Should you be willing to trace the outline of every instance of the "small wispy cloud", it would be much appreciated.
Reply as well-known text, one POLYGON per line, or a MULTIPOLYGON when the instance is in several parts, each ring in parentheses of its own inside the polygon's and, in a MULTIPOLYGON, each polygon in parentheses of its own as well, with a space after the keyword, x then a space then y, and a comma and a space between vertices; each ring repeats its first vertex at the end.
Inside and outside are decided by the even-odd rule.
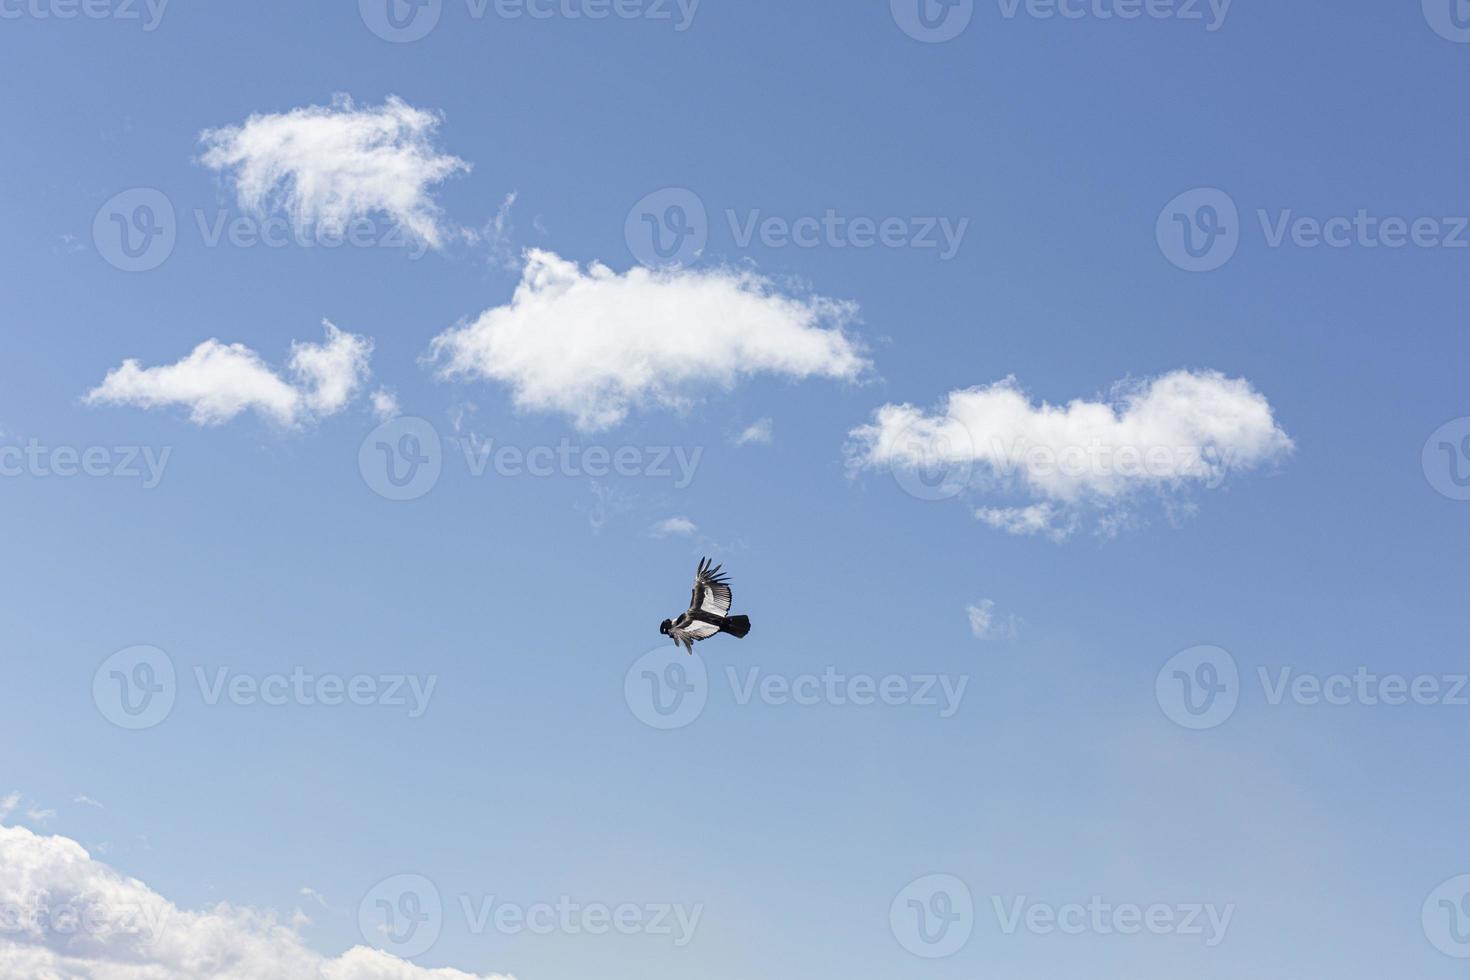
POLYGON ((745 428, 734 440, 735 446, 743 446, 755 444, 768 445, 773 442, 773 419, 766 417, 758 420, 745 428))
POLYGON ((90 806, 99 809, 103 809, 103 805, 97 801, 84 794, 80 794, 73 799, 73 803, 83 805, 90 806))
POLYGON ((371 393, 370 399, 373 412, 380 421, 388 421, 398 417, 401 413, 400 405, 395 393, 385 388, 380 388, 371 393))
POLYGON ((697 525, 687 517, 675 516, 656 523, 650 531, 655 537, 692 536, 698 531, 697 525))
POLYGON ((966 610, 972 634, 979 640, 987 641, 1016 638, 1019 630, 1019 622, 1014 615, 1002 617, 997 614, 995 601, 990 599, 982 599, 975 603, 968 605, 966 610))

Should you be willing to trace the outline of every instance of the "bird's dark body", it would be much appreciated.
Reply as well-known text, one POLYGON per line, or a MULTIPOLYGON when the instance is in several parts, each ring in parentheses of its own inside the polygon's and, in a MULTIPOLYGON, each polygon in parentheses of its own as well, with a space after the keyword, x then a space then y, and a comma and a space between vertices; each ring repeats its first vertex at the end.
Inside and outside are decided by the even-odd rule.
POLYGON ((691 655, 693 643, 724 633, 743 639, 751 630, 750 618, 742 615, 728 615, 733 596, 726 577, 721 572, 721 566, 712 567, 708 559, 703 559, 697 571, 689 609, 672 620, 665 620, 660 627, 660 632, 672 638, 676 645, 683 644, 691 655))

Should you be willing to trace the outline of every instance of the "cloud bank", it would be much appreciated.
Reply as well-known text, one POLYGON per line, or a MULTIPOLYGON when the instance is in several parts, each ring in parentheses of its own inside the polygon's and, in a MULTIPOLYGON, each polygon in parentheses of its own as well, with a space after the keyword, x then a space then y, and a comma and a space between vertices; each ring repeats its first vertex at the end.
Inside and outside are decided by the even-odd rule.
POLYGON ((75 980, 283 980, 506 980, 492 976, 482 978, 456 970, 423 968, 378 950, 358 946, 337 957, 326 957, 305 947, 296 931, 267 914, 223 904, 204 912, 182 911, 137 880, 125 877, 93 858, 77 842, 60 836, 40 836, 24 828, 0 827, 0 976, 75 980))
POLYGON ((1270 403, 1244 379, 1231 379, 1217 372, 1180 370, 1140 383, 1120 383, 1105 401, 1074 400, 1063 406, 1033 403, 1013 377, 987 386, 950 392, 938 413, 930 414, 907 404, 882 406, 870 424, 852 430, 848 452, 853 468, 889 468, 902 476, 930 473, 929 483, 1003 499, 977 508, 977 519, 1012 534, 1042 534, 1061 539, 1078 529, 1091 513, 1105 534, 1124 524, 1131 505, 1146 494, 1173 502, 1193 488, 1218 488, 1231 476, 1264 466, 1291 453, 1293 443, 1276 421, 1270 403))
POLYGON ((621 275, 596 262, 587 271, 549 251, 531 250, 511 303, 485 311, 476 321, 453 328, 434 339, 430 356, 445 377, 499 382, 508 386, 518 409, 566 414, 583 431, 599 431, 620 424, 633 410, 648 407, 683 409, 711 389, 730 390, 741 379, 760 374, 854 380, 869 366, 846 329, 857 314, 854 305, 824 298, 788 296, 754 273, 726 270, 651 270, 637 267, 621 275))
POLYGON ((248 409, 282 426, 295 426, 340 412, 353 400, 369 376, 372 340, 342 331, 326 320, 324 343, 294 342, 287 366, 287 378, 264 362, 256 352, 240 344, 226 345, 213 338, 198 345, 189 355, 171 365, 144 368, 136 359, 127 359, 85 397, 88 404, 128 405, 145 408, 186 407, 193 423, 203 426, 224 424, 248 409))
POLYGON ((232 181, 240 207, 259 214, 283 210, 298 230, 316 229, 341 235, 353 219, 378 214, 386 215, 415 240, 440 249, 452 233, 432 195, 433 186, 471 167, 463 160, 440 152, 433 144, 442 117, 391 96, 382 106, 358 108, 349 97, 338 95, 330 106, 306 106, 281 114, 254 114, 243 124, 204 131, 200 138, 204 150, 199 160, 232 181))

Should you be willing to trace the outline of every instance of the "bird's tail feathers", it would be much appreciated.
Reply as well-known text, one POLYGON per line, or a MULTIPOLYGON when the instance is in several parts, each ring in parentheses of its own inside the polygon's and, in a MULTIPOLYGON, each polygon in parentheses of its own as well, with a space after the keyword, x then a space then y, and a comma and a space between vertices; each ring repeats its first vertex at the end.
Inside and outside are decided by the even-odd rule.
POLYGON ((728 617, 726 631, 731 635, 737 638, 744 638, 750 632, 751 626, 750 620, 747 616, 741 615, 728 617))

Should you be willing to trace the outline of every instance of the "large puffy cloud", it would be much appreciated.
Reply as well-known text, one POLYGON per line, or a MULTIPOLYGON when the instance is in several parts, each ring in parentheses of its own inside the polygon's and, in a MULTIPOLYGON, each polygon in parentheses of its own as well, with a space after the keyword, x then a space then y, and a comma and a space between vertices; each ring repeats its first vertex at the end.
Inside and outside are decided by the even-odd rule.
POLYGON ((137 880, 125 877, 93 858, 75 841, 59 836, 40 836, 24 828, 0 826, 0 976, 35 980, 284 980, 482 980, 460 970, 423 968, 378 950, 358 946, 337 957, 326 957, 307 948, 295 930, 260 912, 223 905, 201 912, 182 911, 137 880))
POLYGON ((294 342, 287 367, 289 379, 265 363, 256 352, 240 344, 225 344, 213 338, 198 345, 188 356, 172 364, 145 368, 136 359, 127 359, 86 396, 88 404, 119 404, 150 408, 180 406, 188 408, 191 420, 200 425, 217 425, 231 420, 248 409, 282 425, 295 426, 311 419, 337 414, 351 402, 370 375, 369 363, 374 345, 370 339, 342 331, 326 320, 324 343, 294 342))
POLYGON ((764 372, 794 378, 856 379, 868 366, 855 341, 843 330, 857 314, 853 305, 824 298, 788 296, 754 273, 729 270, 651 270, 637 267, 621 275, 596 262, 585 272, 576 264, 547 251, 528 251, 523 275, 510 304, 486 311, 476 321, 455 327, 434 340, 431 355, 446 377, 495 380, 509 386, 519 409, 564 412, 582 430, 595 431, 616 425, 641 406, 685 407, 708 388, 730 389, 741 378, 764 372))
POLYGON ((1217 372, 1180 370, 1140 383, 1119 384, 1105 401, 1074 400, 1063 406, 1034 403, 1013 378, 985 386, 951 392, 939 412, 931 414, 907 404, 882 406, 871 423, 853 430, 848 452, 854 467, 892 468, 901 474, 930 473, 929 485, 976 490, 991 498, 1011 496, 1010 502, 991 500, 976 510, 977 519, 1007 532, 1065 537, 1078 528, 1089 511, 1101 514, 1099 526, 1106 531, 1122 525, 1130 501, 1149 492, 1168 500, 1192 487, 1217 488, 1232 474, 1252 470, 1290 453, 1294 444, 1276 421, 1268 400, 1243 379, 1231 379, 1217 372))
POLYGON ((307 106, 279 114, 253 114, 244 124, 205 131, 200 138, 205 149, 200 161, 232 179, 240 206, 261 213, 281 208, 299 229, 316 228, 341 234, 354 218, 383 213, 416 239, 438 249, 449 234, 430 189, 452 175, 471 169, 465 161, 439 151, 433 144, 441 116, 414 107, 394 96, 378 107, 358 107, 346 96, 337 96, 330 106, 307 106))

